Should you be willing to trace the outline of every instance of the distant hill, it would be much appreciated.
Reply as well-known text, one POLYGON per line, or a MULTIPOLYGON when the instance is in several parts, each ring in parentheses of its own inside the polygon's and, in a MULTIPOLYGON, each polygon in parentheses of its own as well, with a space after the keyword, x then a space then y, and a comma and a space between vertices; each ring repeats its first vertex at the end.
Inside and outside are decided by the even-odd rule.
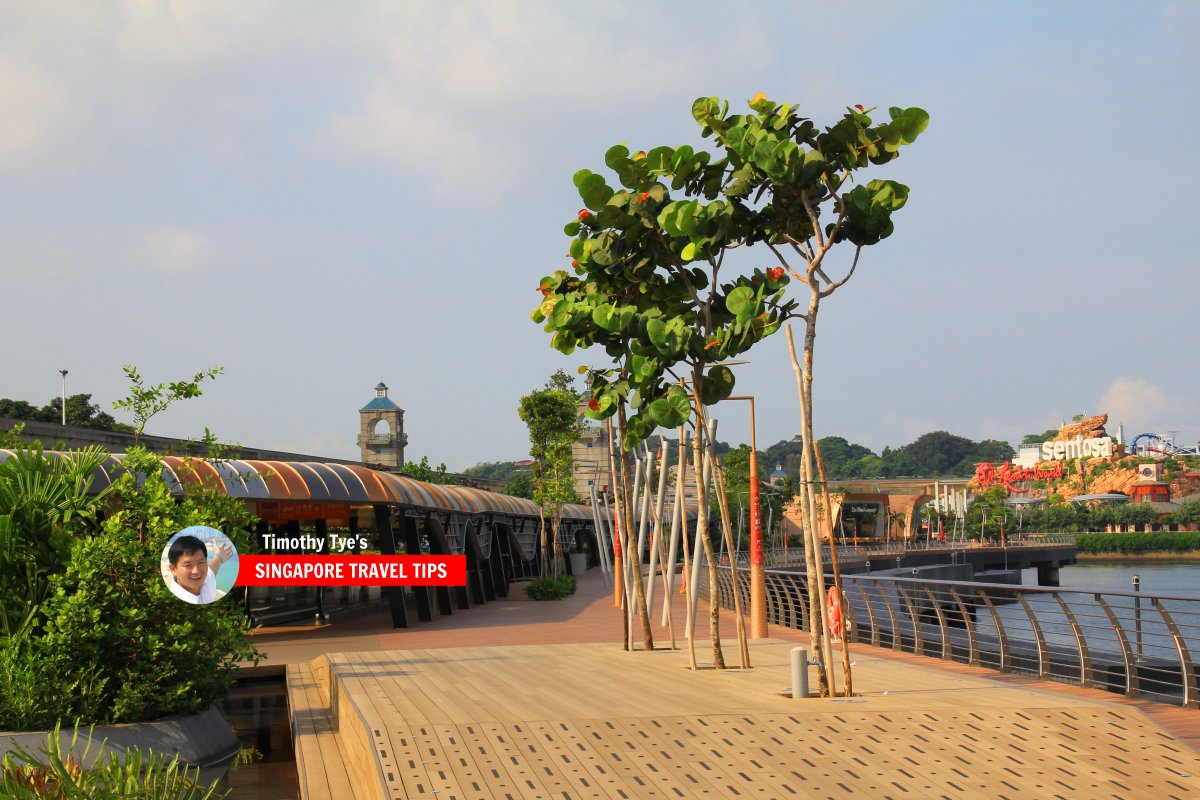
MULTIPOLYGON (((818 440, 824 461, 827 475, 830 479, 853 479, 911 477, 970 477, 974 472, 976 464, 982 461, 997 463, 1012 459, 1017 454, 1008 442, 993 440, 975 441, 943 431, 925 433, 912 442, 894 450, 886 446, 880 455, 861 445, 850 443, 844 437, 830 436, 818 440)), ((770 469, 779 464, 789 474, 799 473, 801 442, 786 439, 769 447, 762 455, 770 469)))

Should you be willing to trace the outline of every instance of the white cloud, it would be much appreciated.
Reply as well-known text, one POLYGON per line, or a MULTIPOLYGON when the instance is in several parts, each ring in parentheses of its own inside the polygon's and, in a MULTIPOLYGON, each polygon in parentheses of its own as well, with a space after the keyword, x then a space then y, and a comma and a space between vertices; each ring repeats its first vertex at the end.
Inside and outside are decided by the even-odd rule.
POLYGON ((264 7, 261 3, 217 2, 210 0, 124 0, 120 3, 117 42, 121 53, 132 60, 143 60, 183 66, 200 66, 248 53, 272 48, 278 40, 274 34, 280 27, 287 28, 287 10, 271 5, 264 7))
POLYGON ((66 112, 66 94, 57 82, 47 73, 33 65, 0 52, 0 125, 0 164, 21 162, 53 137, 66 112))
POLYGON ((393 94, 385 87, 379 86, 368 96, 359 114, 341 116, 334 120, 324 140, 328 144, 428 173, 435 193, 441 197, 450 196, 455 186, 471 183, 478 189, 502 185, 509 178, 510 168, 503 159, 495 158, 484 139, 485 132, 461 119, 431 110, 419 110, 393 94))
POLYGON ((140 244, 137 261, 141 265, 152 270, 164 270, 172 272, 188 272, 201 270, 207 266, 211 258, 213 247, 209 240, 195 232, 172 226, 147 235, 140 244))
POLYGON ((1109 414, 1109 430, 1114 431, 1117 424, 1124 423, 1127 438, 1142 432, 1159 433, 1170 430, 1178 430, 1182 427, 1193 428, 1197 410, 1196 402, 1187 397, 1170 395, 1162 388, 1141 378, 1117 377, 1100 399, 1099 408, 1109 414))
MULTIPOLYGON (((516 176, 527 177, 547 151, 553 152, 561 143, 545 137, 545 131, 557 130, 560 137, 578 135, 594 122, 608 128, 613 115, 657 114, 664 101, 685 97, 688 103, 699 92, 697 76, 708 72, 711 57, 700 49, 662 47, 659 31, 671 24, 669 13, 651 6, 638 7, 639 25, 629 27, 629 8, 546 6, 542 4, 461 3, 452 5, 406 7, 403 21, 376 13, 348 32, 359 46, 354 55, 370 64, 369 80, 350 80, 345 87, 350 101, 314 138, 320 148, 344 156, 378 159, 427 176, 439 196, 464 188, 476 192, 509 184, 516 176)), ((735 35, 723 44, 724 60, 733 78, 741 70, 757 90, 762 65, 770 62, 769 48, 735 35)))

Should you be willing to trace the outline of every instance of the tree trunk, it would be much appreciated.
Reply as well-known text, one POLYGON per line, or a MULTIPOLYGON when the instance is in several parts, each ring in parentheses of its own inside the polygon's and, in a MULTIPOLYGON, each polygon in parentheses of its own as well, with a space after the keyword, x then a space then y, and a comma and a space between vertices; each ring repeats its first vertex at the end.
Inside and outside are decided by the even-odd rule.
POLYGON ((734 611, 739 649, 740 665, 742 669, 750 669, 747 634, 739 587, 740 579, 736 561, 731 522, 722 467, 713 453, 711 457, 714 471, 715 485, 722 525, 722 530, 726 549, 730 555, 730 571, 733 590, 734 611))
MULTIPOLYGON (((805 554, 809 605, 810 637, 818 669, 818 685, 821 696, 827 696, 830 692, 829 667, 831 659, 827 657, 827 645, 825 633, 826 610, 820 536, 817 516, 813 460, 811 412, 811 372, 802 368, 796 358, 790 325, 786 332, 793 368, 796 375, 801 412, 802 457, 801 462, 801 494, 804 519, 805 554)), ((810 304, 809 322, 806 328, 805 364, 811 363, 810 341, 813 335, 813 315, 818 301, 815 297, 810 304)))
POLYGON ((693 446, 694 458, 693 467, 696 479, 698 508, 697 529, 706 557, 710 596, 710 640, 712 647, 714 668, 722 671, 725 667, 720 638, 719 617, 719 598, 718 575, 712 543, 709 536, 709 516, 708 491, 704 455, 708 438, 707 423, 699 393, 698 382, 700 369, 696 367, 692 386, 696 411, 696 433, 693 446))
MULTIPOLYGON (((833 541, 832 530, 833 523, 831 498, 828 489, 822 456, 818 442, 813 443, 818 476, 822 490, 822 500, 828 527, 831 532, 831 565, 833 570, 834 584, 839 602, 846 597, 842 590, 842 583, 836 543, 833 541)), ((843 605, 841 625, 842 629, 841 642, 843 679, 844 679, 844 697, 853 697, 853 682, 849 649, 849 638, 846 624, 847 616, 843 605)))
POLYGON ((553 551, 553 556, 554 574, 556 577, 565 575, 565 567, 560 538, 561 524, 561 503, 555 503, 555 515, 552 521, 553 551))
POLYGON ((552 570, 549 553, 547 520, 543 509, 542 514, 541 523, 539 549, 539 556, 541 567, 540 571, 542 576, 547 576, 551 574, 552 570))

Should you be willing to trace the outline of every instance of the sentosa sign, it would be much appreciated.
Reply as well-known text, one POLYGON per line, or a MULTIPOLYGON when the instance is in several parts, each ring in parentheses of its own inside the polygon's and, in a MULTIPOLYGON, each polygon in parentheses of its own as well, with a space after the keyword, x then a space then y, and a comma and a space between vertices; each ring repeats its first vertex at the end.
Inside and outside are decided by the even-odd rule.
POLYGON ((1059 461, 1076 458, 1095 458, 1102 457, 1111 458, 1113 454, 1113 441, 1111 437, 1100 437, 1085 439, 1079 434, 1072 440, 1047 441, 1041 444, 1041 457, 1043 461, 1059 461))

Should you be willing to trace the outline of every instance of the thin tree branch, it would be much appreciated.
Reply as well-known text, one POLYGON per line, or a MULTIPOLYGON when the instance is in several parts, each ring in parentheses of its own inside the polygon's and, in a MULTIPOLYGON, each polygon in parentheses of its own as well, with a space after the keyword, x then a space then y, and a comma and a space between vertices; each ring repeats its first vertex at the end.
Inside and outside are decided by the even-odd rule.
POLYGON ((853 261, 849 271, 845 277, 839 281, 832 283, 825 289, 820 292, 822 298, 827 297, 851 278, 855 270, 862 250, 862 246, 858 246, 855 251, 853 261))
MULTIPOLYGON (((780 261, 783 267, 796 279, 808 285, 809 281, 807 277, 793 268, 787 261, 779 250, 771 243, 767 241, 767 245, 780 261)), ((805 254, 801 253, 802 257, 805 254)))

